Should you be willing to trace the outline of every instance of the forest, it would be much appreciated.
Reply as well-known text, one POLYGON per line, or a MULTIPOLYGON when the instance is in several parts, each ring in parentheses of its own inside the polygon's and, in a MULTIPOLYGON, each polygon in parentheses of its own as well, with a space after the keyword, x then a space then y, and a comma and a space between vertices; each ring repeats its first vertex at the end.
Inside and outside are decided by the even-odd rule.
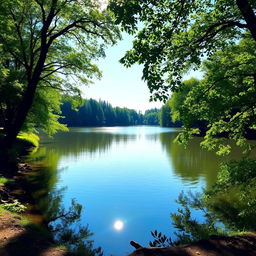
POLYGON ((62 123, 70 127, 81 126, 79 127, 86 126, 101 126, 136 125, 148 124, 157 125, 158 121, 154 123, 148 123, 145 119, 143 114, 131 109, 117 107, 113 107, 108 103, 104 101, 98 101, 91 99, 87 100, 83 100, 83 104, 79 107, 77 111, 72 109, 72 105, 68 102, 64 102, 61 107, 61 111, 63 116, 62 123))
POLYGON ((61 106, 61 111, 63 118, 59 121, 63 124, 67 125, 68 127, 99 126, 113 126, 148 125, 160 125, 164 127, 180 127, 182 123, 178 122, 174 123, 171 121, 170 108, 168 105, 164 106, 160 109, 152 109, 146 110, 144 114, 135 110, 124 108, 116 107, 112 107, 112 105, 104 101, 97 101, 93 99, 83 100, 82 106, 79 106, 77 110, 72 109, 72 105, 68 102, 64 102, 61 106))

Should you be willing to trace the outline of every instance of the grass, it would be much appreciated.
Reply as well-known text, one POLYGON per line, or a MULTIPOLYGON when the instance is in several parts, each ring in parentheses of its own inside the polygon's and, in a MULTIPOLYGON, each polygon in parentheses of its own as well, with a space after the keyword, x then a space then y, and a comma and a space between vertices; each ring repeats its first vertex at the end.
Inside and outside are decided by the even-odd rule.
POLYGON ((32 231, 36 231, 34 232, 38 233, 44 237, 48 238, 47 239, 51 238, 51 234, 49 230, 45 227, 39 224, 32 222, 25 217, 24 218, 21 214, 12 212, 6 209, 1 205, 0 206, 0 214, 2 215, 6 214, 10 214, 14 216, 19 216, 19 220, 17 220, 19 224, 27 229, 31 230, 32 231))
POLYGON ((4 186, 6 184, 11 180, 0 175, 0 186, 4 186))
POLYGON ((232 236, 245 235, 251 232, 252 231, 231 231, 233 232, 229 232, 228 235, 228 236, 232 236))
POLYGON ((14 200, 14 201, 10 203, 3 201, 2 200, 2 205, 1 207, 13 213, 19 213, 17 214, 21 213, 25 212, 25 211, 27 207, 19 202, 18 200, 14 200))
MULTIPOLYGON (((40 137, 33 133, 20 132, 18 136, 17 137, 17 146, 29 146, 38 147, 39 145, 39 143, 40 137)), ((4 136, 4 132, 3 134, 1 127, 0 130, 0 140, 2 140, 4 136)))
POLYGON ((17 137, 20 142, 28 143, 34 146, 34 147, 38 147, 39 145, 39 136, 37 136, 37 135, 33 133, 29 133, 21 132, 17 137))
POLYGON ((22 217, 21 220, 21 225, 27 228, 28 229, 29 229, 38 233, 44 237, 48 238, 48 239, 52 238, 51 232, 45 227, 42 225, 32 222, 26 218, 22 217))
POLYGON ((0 214, 4 214, 8 212, 10 211, 8 211, 1 206, 3 205, 0 205, 0 214))
POLYGON ((58 245, 57 247, 62 250, 68 251, 68 250, 67 246, 62 244, 63 245, 58 245))

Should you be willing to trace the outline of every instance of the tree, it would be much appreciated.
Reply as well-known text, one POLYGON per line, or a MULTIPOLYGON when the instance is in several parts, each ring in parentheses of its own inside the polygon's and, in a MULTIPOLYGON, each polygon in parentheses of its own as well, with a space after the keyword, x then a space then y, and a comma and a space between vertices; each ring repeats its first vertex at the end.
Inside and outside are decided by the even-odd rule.
POLYGON ((121 24, 122 28, 130 34, 135 34, 135 39, 133 42, 133 48, 127 52, 121 61, 126 67, 136 63, 143 64, 143 79, 147 81, 153 99, 159 99, 168 100, 170 90, 173 90, 181 85, 182 75, 190 69, 198 69, 204 57, 209 56, 218 50, 223 49, 228 45, 234 44, 245 32, 249 32, 255 41, 256 39, 256 15, 255 17, 256 2, 252 0, 233 0, 221 1, 199 0, 195 1, 185 0, 147 0, 143 1, 135 0, 125 0, 115 1, 113 0, 110 5, 117 17, 117 23, 121 24))
POLYGON ((159 115, 160 126, 165 127, 181 127, 182 125, 182 124, 179 120, 177 121, 172 122, 171 111, 172 113, 171 107, 168 100, 168 102, 164 105, 162 106, 160 110, 159 115))
MULTIPOLYGON (((4 124, 4 133, 5 135, 3 145, 8 146, 12 145, 18 133, 25 128, 25 124, 32 109, 38 103, 35 99, 38 95, 46 106, 51 93, 60 91, 70 95, 78 95, 80 91, 76 88, 79 83, 86 84, 94 77, 99 78, 101 73, 93 61, 104 55, 103 46, 114 43, 119 36, 117 27, 112 22, 113 18, 111 13, 107 10, 101 10, 100 2, 87 0, 76 1, 72 0, 35 0, 31 1, 25 0, 8 0, 0 2, 0 51, 1 57, 0 70, 0 77, 1 87, 7 96, 6 100, 1 101, 2 121, 4 124)), ((52 114, 54 109, 49 108, 45 108, 45 111, 52 114)), ((55 94, 50 97, 55 98, 55 94)))
POLYGON ((206 135, 201 145, 211 150, 216 149, 220 153, 229 153, 231 148, 230 141, 227 143, 225 137, 232 139, 239 146, 244 146, 249 150, 251 147, 246 138, 255 136, 255 126, 256 122, 255 115, 255 110, 256 104, 255 99, 256 93, 255 89, 256 81, 256 42, 252 39, 250 35, 246 35, 238 44, 227 47, 225 50, 219 51, 212 55, 209 59, 204 62, 203 67, 205 74, 204 79, 193 86, 190 90, 186 92, 182 99, 175 99, 179 93, 175 93, 170 103, 178 105, 178 101, 181 100, 174 113, 174 116, 178 117, 183 121, 185 129, 185 137, 194 132, 190 129, 193 123, 193 120, 204 121, 208 123, 206 135))
MULTIPOLYGON (((191 128, 198 128, 201 135, 205 134, 207 124, 207 120, 203 120, 199 119, 193 115, 187 114, 187 109, 185 106, 186 101, 188 96, 190 92, 194 87, 198 86, 200 82, 197 78, 191 78, 188 80, 183 81, 181 85, 182 85, 180 89, 172 93, 172 95, 170 99, 167 103, 168 106, 169 104, 172 122, 177 123, 182 123, 185 128, 189 129, 191 128)), ((193 129, 192 132, 196 131, 193 129)), ((184 132, 183 135, 185 134, 184 132)))
POLYGON ((155 108, 154 109, 150 109, 145 111, 144 118, 144 124, 147 125, 159 125, 159 109, 155 108))
POLYGON ((182 83, 182 85, 181 89, 173 93, 168 103, 170 107, 170 112, 172 117, 172 121, 180 121, 182 118, 183 122, 187 122, 187 120, 185 120, 183 113, 185 114, 184 111, 183 106, 188 95, 188 94, 192 89, 194 87, 198 85, 200 81, 198 79, 192 78, 188 80, 187 80, 182 83))
POLYGON ((77 111, 73 110, 71 104, 65 101, 61 108, 63 117, 61 121, 62 124, 66 124, 68 126, 104 126, 127 125, 136 125, 143 124, 143 115, 136 112, 136 110, 124 108, 117 107, 113 108, 112 105, 104 101, 98 101, 91 99, 87 100, 83 100, 82 105, 77 108, 77 111))
POLYGON ((172 125, 171 115, 170 114, 171 110, 169 105, 167 104, 165 104, 165 105, 161 107, 159 119, 160 119, 160 126, 165 127, 171 127, 172 125))

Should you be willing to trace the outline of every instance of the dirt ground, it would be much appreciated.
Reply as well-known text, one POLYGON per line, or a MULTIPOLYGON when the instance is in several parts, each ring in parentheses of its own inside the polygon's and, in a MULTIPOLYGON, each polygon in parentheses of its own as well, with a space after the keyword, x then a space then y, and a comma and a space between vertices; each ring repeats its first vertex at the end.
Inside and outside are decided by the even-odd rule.
POLYGON ((21 217, 7 212, 0 212, 0 255, 3 256, 75 256, 57 247, 46 237, 36 230, 36 229, 24 226, 21 222, 21 217))
POLYGON ((256 233, 249 233, 242 235, 228 237, 224 236, 213 236, 208 240, 202 240, 192 244, 179 246, 172 248, 155 248, 151 247, 149 248, 143 247, 139 248, 128 256, 256 256, 256 233))

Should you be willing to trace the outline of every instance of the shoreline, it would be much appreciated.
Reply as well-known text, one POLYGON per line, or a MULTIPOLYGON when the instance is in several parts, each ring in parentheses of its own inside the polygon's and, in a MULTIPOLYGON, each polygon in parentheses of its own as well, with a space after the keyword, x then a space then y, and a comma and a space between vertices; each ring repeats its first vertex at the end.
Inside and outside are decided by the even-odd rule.
POLYGON ((54 243, 51 232, 46 225, 41 212, 37 207, 34 199, 29 190, 25 190, 26 184, 24 175, 26 175, 35 171, 29 164, 21 162, 17 166, 18 170, 12 178, 10 178, 7 184, 0 186, 0 196, 1 200, 0 215, 0 256, 27 256, 31 255, 44 256, 75 256, 75 254, 68 252, 64 247, 54 243), (20 202, 16 206, 23 205, 28 209, 21 213, 16 212, 16 213, 4 209, 4 204, 15 204, 15 202, 20 202), (42 217, 40 222, 38 216, 42 217))

